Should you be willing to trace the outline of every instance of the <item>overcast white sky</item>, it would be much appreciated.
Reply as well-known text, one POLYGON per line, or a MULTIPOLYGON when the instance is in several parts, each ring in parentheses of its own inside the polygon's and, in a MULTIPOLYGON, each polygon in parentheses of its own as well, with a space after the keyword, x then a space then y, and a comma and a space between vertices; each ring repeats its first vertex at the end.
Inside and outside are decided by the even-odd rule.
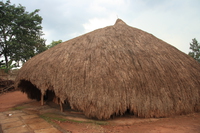
MULTIPOLYGON (((117 18, 117 17, 121 19, 130 26, 141 29, 151 34, 174 46, 185 53, 189 53, 189 44, 194 37, 200 42, 200 0, 10 0, 12 5, 13 4, 25 6, 27 11, 31 12, 36 9, 40 9, 39 15, 43 18, 42 28, 43 26, 44 37, 47 41, 46 44, 50 44, 53 40, 57 41, 58 40, 66 41, 73 38, 86 33, 93 30, 114 24, 117 18)), ((7 0, 3 0, 4 2, 7 0)))

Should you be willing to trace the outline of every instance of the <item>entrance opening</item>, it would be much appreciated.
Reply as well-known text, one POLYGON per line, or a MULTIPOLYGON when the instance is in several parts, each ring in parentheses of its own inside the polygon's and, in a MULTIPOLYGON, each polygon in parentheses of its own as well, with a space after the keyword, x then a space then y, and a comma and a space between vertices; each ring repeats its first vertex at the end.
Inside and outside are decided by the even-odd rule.
MULTIPOLYGON (((33 84, 29 81, 25 80, 21 80, 19 86, 18 84, 18 89, 19 87, 21 91, 27 94, 28 98, 33 99, 37 99, 35 100, 40 101, 41 99, 41 91, 33 84)), ((50 105, 52 107, 59 108, 60 100, 60 98, 58 97, 56 97, 55 93, 52 88, 49 90, 47 90, 44 96, 44 101, 46 101, 46 104, 50 105)), ((69 100, 65 100, 63 104, 64 111, 65 110, 67 110, 71 109, 70 105, 68 101, 69 100)))
POLYGON ((131 111, 129 110, 131 109, 127 109, 124 113, 120 114, 116 114, 116 113, 110 116, 112 117, 109 118, 115 119, 113 118, 120 117, 131 117, 129 116, 133 117, 134 113, 131 111))
POLYGON ((45 101, 54 101, 52 100, 56 97, 54 91, 52 90, 47 90, 45 95, 44 98, 45 101))
POLYGON ((32 99, 36 99, 38 101, 42 100, 41 99, 41 93, 39 89, 29 81, 25 80, 21 80, 20 84, 18 86, 21 90, 23 92, 27 94, 28 98, 32 99))
MULTIPOLYGON (((52 107, 59 108, 59 106, 60 98, 56 97, 55 92, 52 90, 47 90, 45 94, 44 99, 47 103, 48 105, 52 107)), ((63 104, 63 108, 64 110, 68 109, 72 109, 71 108, 69 103, 66 99, 63 104)))

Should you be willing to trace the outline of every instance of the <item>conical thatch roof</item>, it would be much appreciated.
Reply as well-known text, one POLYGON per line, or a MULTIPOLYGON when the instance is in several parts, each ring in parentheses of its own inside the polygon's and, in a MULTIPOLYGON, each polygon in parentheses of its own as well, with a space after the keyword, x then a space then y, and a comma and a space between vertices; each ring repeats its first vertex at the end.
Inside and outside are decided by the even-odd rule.
POLYGON ((87 117, 95 117, 99 119, 108 119, 112 115, 121 115, 128 111, 139 117, 166 117, 172 115, 190 113, 196 111, 200 111, 200 64, 192 58, 163 41, 148 33, 138 29, 129 26, 119 19, 118 19, 114 25, 99 29, 62 43, 34 57, 25 63, 21 69, 16 79, 16 87, 27 93, 30 98, 40 99, 41 92, 43 95, 48 90, 52 90, 55 94, 62 102, 67 101, 70 105, 72 109, 83 111, 87 117))

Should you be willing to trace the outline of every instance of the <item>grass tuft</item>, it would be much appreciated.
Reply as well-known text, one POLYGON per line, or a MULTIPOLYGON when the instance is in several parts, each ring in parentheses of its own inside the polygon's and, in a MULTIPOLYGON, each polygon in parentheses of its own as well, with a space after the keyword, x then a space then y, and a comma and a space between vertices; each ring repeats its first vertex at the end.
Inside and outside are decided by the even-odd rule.
POLYGON ((27 108, 24 106, 18 106, 11 108, 11 110, 21 110, 27 108))
POLYGON ((87 121, 74 120, 68 119, 60 115, 55 114, 51 113, 45 113, 47 114, 43 114, 39 115, 39 116, 48 122, 52 124, 53 123, 55 123, 52 121, 66 122, 81 123, 90 123, 98 125, 108 125, 108 122, 101 121, 97 121, 93 120, 87 121))
POLYGON ((64 122, 68 120, 62 117, 62 116, 50 113, 45 113, 47 114, 44 114, 38 115, 45 120, 50 123, 53 123, 54 120, 62 122, 64 122))

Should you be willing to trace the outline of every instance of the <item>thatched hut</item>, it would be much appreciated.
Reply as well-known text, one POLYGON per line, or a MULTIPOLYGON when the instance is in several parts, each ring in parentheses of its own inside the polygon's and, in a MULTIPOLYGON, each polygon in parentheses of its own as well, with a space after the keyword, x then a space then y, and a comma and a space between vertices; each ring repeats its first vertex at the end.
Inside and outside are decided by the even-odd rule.
POLYGON ((43 101, 43 96, 50 92, 54 96, 59 98, 61 105, 66 102, 70 105, 72 109, 83 111, 86 116, 91 118, 108 119, 113 115, 122 115, 128 111, 136 116, 145 118, 152 117, 167 117, 172 115, 192 113, 196 111, 200 111, 200 64, 189 56, 163 41, 150 34, 139 29, 128 26, 122 20, 118 19, 114 25, 93 31, 60 44, 34 57, 25 63, 17 76, 15 86, 28 94, 29 98, 35 99, 43 101))

